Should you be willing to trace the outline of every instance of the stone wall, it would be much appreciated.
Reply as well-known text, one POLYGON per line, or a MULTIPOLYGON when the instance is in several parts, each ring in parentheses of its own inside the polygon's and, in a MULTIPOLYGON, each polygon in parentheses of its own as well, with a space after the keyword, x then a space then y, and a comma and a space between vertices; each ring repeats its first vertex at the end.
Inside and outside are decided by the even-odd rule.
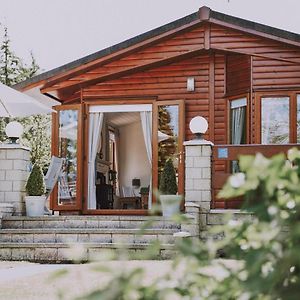
POLYGON ((24 204, 25 187, 26 181, 29 174, 30 156, 30 149, 17 144, 0 144, 0 203, 9 203, 14 205, 14 215, 23 215, 25 212, 25 202, 24 204))

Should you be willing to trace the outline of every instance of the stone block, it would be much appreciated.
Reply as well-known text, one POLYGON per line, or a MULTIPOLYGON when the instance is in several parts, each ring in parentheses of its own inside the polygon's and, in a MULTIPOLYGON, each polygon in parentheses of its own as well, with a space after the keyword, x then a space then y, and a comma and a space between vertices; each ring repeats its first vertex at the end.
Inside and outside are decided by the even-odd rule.
POLYGON ((175 238, 172 233, 171 235, 168 234, 161 234, 159 235, 158 236, 158 240, 163 244, 172 244, 175 242, 175 238))
POLYGON ((201 152, 202 150, 202 156, 205 157, 211 157, 212 153, 212 147, 210 146, 202 146, 201 152))
POLYGON ((190 236, 199 237, 200 231, 199 224, 182 224, 182 229, 180 230, 185 231, 186 231, 190 233, 192 235, 190 236))
POLYGON ((55 242, 55 234, 53 233, 35 233, 33 239, 34 237, 34 242, 37 243, 51 243, 55 242))
POLYGON ((159 238, 158 237, 157 235, 148 234, 146 235, 135 235, 134 238, 134 243, 139 244, 147 244, 155 241, 159 238))
POLYGON ((176 251, 175 250, 163 249, 160 251, 160 255, 161 259, 171 259, 175 257, 176 253, 176 251))
POLYGON ((66 219, 63 225, 64 228, 85 228, 86 224, 86 221, 83 219, 66 219))
POLYGON ((13 181, 13 191, 18 191, 25 192, 25 189, 26 181, 13 181))
POLYGON ((5 200, 8 202, 19 202, 23 201, 23 198, 21 193, 20 192, 16 192, 9 191, 5 192, 5 200))
POLYGON ((12 256, 11 254, 12 260, 26 260, 33 261, 34 259, 34 249, 30 248, 23 248, 19 247, 21 248, 13 248, 12 251, 12 256))
POLYGON ((193 188, 193 179, 186 179, 185 182, 185 190, 192 190, 193 188))
POLYGON ((90 242, 99 243, 110 243, 112 242, 112 238, 111 234, 97 233, 93 234, 90 234, 89 236, 89 240, 90 242))
POLYGON ((12 181, 0 181, 0 191, 4 192, 11 191, 12 191, 12 186, 13 188, 12 181))
POLYGON ((29 228, 27 229, 34 228, 43 228, 44 223, 45 222, 36 220, 30 221, 25 220, 22 222, 24 222, 23 224, 24 228, 29 228))
POLYGON ((6 220, 2 220, 2 228, 9 229, 16 229, 23 228, 23 221, 19 221, 15 220, 17 221, 6 220))
POLYGON ((210 225, 224 225, 225 221, 225 218, 226 214, 222 214, 210 213, 209 215, 208 213, 207 220, 207 224, 210 225))
POLYGON ((1 149, 0 152, 0 161, 2 159, 6 159, 6 150, 1 149))
POLYGON ((202 177, 201 170, 200 168, 189 168, 187 169, 186 170, 186 179, 200 179, 202 177))
POLYGON ((197 145, 199 146, 186 146, 185 150, 186 156, 187 157, 197 157, 201 156, 201 146, 197 145))
MULTIPOLYGON (((6 242, 11 242, 11 234, 7 233, 4 233, 0 234, 0 241, 1 243, 6 242)), ((1 259, 3 258, 1 257, 0 257, 1 259)))
POLYGON ((26 181, 28 177, 29 173, 27 171, 17 170, 6 170, 6 180, 11 180, 26 181))
POLYGON ((57 248, 35 248, 34 255, 35 260, 38 261, 56 261, 58 257, 58 252, 57 248))
POLYGON ((85 224, 85 227, 88 228, 99 228, 99 221, 97 220, 87 220, 85 224))
POLYGON ((86 248, 82 247, 79 245, 78 247, 68 248, 58 248, 57 255, 57 260, 60 261, 86 261, 88 257, 88 251, 86 248))
POLYGON ((5 200, 5 192, 0 191, 0 202, 4 202, 5 200))
POLYGON ((202 168, 202 178, 205 179, 211 179, 211 168, 209 167, 207 168, 202 168))
POLYGON ((201 213, 199 216, 199 225, 201 230, 202 230, 206 229, 207 225, 207 214, 205 214, 201 213))
POLYGON ((60 233, 57 233, 56 236, 56 242, 61 243, 76 243, 78 241, 78 237, 77 234, 60 233))
POLYGON ((201 201, 200 204, 200 211, 203 212, 209 212, 211 208, 210 209, 211 202, 209 201, 210 202, 205 201, 201 201))
POLYGON ((130 244, 134 243, 134 235, 120 234, 112 234, 112 243, 123 244, 130 244))
POLYGON ((33 243, 33 234, 23 233, 19 234, 12 234, 11 237, 11 242, 16 243, 33 243))
POLYGON ((206 190, 208 191, 202 191, 202 201, 211 202, 211 190, 206 190))
MULTIPOLYGON (((120 226, 120 221, 101 221, 103 220, 99 221, 99 228, 119 228, 120 226)), ((123 221, 121 222, 125 222, 127 221, 123 221)))
POLYGON ((20 170, 27 171, 28 169, 28 161, 24 160, 17 159, 13 161, 13 169, 16 170, 20 170))
POLYGON ((186 168, 190 168, 194 166, 194 158, 192 157, 186 157, 185 160, 185 166, 186 168))
POLYGON ((199 190, 203 191, 210 190, 211 188, 211 180, 209 179, 194 179, 194 190, 199 190))
POLYGON ((22 149, 7 149, 6 158, 9 159, 23 159, 24 157, 24 152, 29 152, 22 149))
POLYGON ((197 191, 193 190, 194 191, 186 191, 185 194, 185 201, 197 202, 201 202, 202 198, 201 198, 202 196, 201 191, 197 191))
POLYGON ((7 260, 11 260, 12 258, 12 249, 8 248, 0 248, 0 257, 2 261, 7 260))
MULTIPOLYGON (((0 170, 0 179, 1 181, 5 180, 5 171, 4 170, 0 170)), ((1 169, 1 165, 0 167, 1 169)))
POLYGON ((9 159, 2 160, 1 158, 0 162, 0 166, 1 170, 12 170, 13 168, 13 160, 7 160, 9 159))
MULTIPOLYGON (((48 220, 50 221, 45 220, 43 223, 44 228, 64 228, 65 224, 64 226, 64 221, 54 221, 48 220)), ((51 219, 51 218, 52 217, 48 218, 51 219)))
POLYGON ((206 168, 211 167, 211 159, 208 157, 194 157, 194 167, 199 168, 206 168))
POLYGON ((78 242, 80 243, 84 243, 89 242, 89 234, 78 233, 78 242))

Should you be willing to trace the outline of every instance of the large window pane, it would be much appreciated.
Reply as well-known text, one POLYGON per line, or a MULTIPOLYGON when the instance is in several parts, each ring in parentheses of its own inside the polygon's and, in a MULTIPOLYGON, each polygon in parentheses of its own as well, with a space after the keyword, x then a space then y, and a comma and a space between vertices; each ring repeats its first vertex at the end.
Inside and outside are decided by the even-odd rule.
POLYGON ((78 120, 78 110, 64 110, 59 112, 59 156, 64 158, 62 172, 58 182, 58 205, 71 205, 75 204, 76 196, 77 169, 77 142, 78 120))
POLYGON ((271 98, 262 98, 261 103, 261 144, 282 144, 289 143, 289 97, 271 98))
POLYGON ((161 174, 164 168, 165 164, 168 159, 172 159, 177 175, 178 179, 178 143, 179 127, 178 129, 179 123, 179 109, 178 105, 167 105, 165 106, 158 106, 158 116, 159 120, 158 121, 158 171, 159 179, 160 181, 161 174))

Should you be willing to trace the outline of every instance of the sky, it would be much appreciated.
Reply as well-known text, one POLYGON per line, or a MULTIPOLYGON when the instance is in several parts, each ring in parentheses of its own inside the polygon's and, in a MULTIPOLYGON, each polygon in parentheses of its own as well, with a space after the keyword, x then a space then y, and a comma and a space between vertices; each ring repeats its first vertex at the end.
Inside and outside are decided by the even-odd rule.
POLYGON ((299 16, 300 6, 300 0, 203 0, 95 0, 0 0, 0 22, 8 27, 9 34, 14 52, 26 62, 29 58, 30 51, 32 51, 43 72, 52 69, 140 34, 197 11, 200 7, 205 5, 217 11, 287 30, 300 33, 300 20, 299 16))

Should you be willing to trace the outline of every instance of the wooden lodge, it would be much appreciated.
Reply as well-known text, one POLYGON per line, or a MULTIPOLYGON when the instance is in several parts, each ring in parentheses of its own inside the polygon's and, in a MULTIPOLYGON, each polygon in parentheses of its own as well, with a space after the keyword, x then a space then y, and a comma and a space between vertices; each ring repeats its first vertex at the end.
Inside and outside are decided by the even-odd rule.
MULTIPOLYGON (((155 29, 25 81, 15 86, 19 90, 38 97, 43 101, 52 101, 57 112, 53 114, 52 143, 52 154, 66 158, 58 187, 52 196, 52 210, 88 214, 146 214, 154 199, 151 192, 159 187, 159 178, 166 161, 171 158, 176 169, 178 184, 178 193, 184 194, 184 153, 183 142, 194 138, 189 128, 189 123, 193 117, 201 115, 207 119, 210 127, 204 137, 217 145, 236 145, 235 152, 241 144, 263 144, 261 148, 268 149, 268 144, 283 144, 300 143, 300 35, 220 13, 203 6, 197 12, 155 29)), ((229 163, 215 158, 212 177, 213 182, 239 167, 235 163, 229 163)), ((225 208, 224 202, 215 199, 211 206, 225 208)))

